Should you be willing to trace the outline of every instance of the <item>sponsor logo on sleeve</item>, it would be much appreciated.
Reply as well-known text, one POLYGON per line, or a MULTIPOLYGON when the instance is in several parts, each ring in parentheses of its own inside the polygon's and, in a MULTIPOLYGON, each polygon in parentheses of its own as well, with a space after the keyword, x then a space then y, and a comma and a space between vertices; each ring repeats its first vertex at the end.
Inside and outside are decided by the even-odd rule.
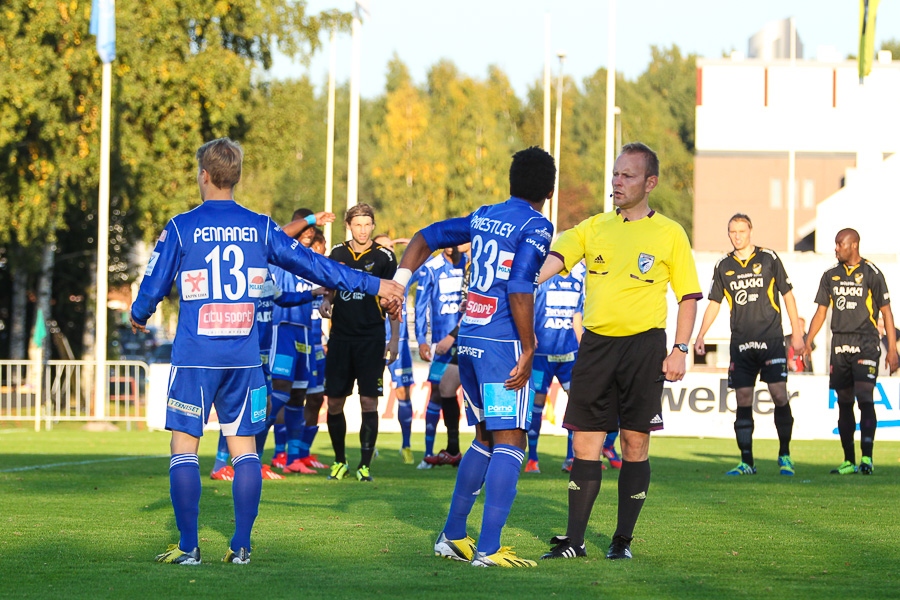
POLYGON ((509 280, 511 269, 513 263, 514 253, 500 250, 498 254, 498 260, 497 279, 504 280, 509 280))
POLYGON ((198 316, 198 335, 215 336, 248 336, 254 326, 255 318, 255 308, 252 302, 230 304, 226 303, 209 303, 201 307, 198 316))
POLYGON ((186 301, 192 300, 205 299, 209 298, 209 288, 208 273, 206 269, 200 269, 196 270, 184 271, 181 274, 181 279, 182 299, 186 301))
POLYGON ((164 229, 159 236, 158 241, 159 243, 163 243, 166 241, 167 235, 167 230, 164 229))
POLYGON ((475 292, 470 291, 467 298, 466 314, 462 321, 469 324, 484 325, 490 323, 494 314, 496 313, 498 305, 498 299, 494 297, 484 296, 475 292))
POLYGON ((152 276, 154 270, 158 260, 159 256, 159 252, 152 252, 151 256, 145 271, 145 276, 147 277, 152 276))
POLYGON ((268 272, 267 268, 256 268, 250 267, 248 270, 248 296, 252 298, 258 298, 263 296, 263 293, 267 279, 268 272))

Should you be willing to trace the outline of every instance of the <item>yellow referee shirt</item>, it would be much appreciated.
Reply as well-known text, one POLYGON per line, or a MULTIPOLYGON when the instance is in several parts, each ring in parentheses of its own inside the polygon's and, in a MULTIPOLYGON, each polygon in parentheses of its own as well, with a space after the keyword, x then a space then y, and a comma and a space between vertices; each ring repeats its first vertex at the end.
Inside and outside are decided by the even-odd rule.
POLYGON ((626 220, 617 211, 595 215, 560 235, 550 251, 565 263, 564 274, 585 258, 587 270, 585 281, 584 327, 596 334, 617 337, 633 335, 655 328, 665 328, 667 313, 667 285, 670 281, 678 301, 703 298, 689 241, 680 224, 652 210, 648 217, 632 222, 626 220))

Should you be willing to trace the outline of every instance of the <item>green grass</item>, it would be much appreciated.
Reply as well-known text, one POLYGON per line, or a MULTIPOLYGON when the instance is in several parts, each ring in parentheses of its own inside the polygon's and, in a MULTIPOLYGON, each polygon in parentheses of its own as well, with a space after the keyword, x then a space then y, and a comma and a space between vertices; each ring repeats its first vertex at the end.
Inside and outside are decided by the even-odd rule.
MULTIPOLYGON (((632 562, 603 560, 615 522, 617 471, 607 471, 588 532, 587 559, 540 562, 536 569, 479 569, 432 556, 432 544, 444 521, 456 473, 448 466, 424 472, 400 463, 398 435, 382 435, 378 442, 381 455, 373 464, 374 485, 327 481, 324 474, 265 482, 259 516, 255 526, 252 562, 247 568, 220 563, 233 529, 231 483, 208 480, 216 438, 207 434, 201 445, 202 494, 200 532, 204 564, 195 568, 155 564, 152 557, 178 540, 168 494, 167 457, 0 472, 0 595, 4 598, 414 598, 600 597, 639 598, 896 598, 900 587, 897 514, 900 500, 900 443, 876 443, 874 477, 828 475, 841 458, 838 442, 794 442, 793 449, 798 475, 792 478, 777 475, 775 442, 756 442, 758 476, 727 478, 721 474, 738 462, 733 440, 654 438, 651 448, 653 475, 649 496, 637 528, 632 562)), ((160 432, 86 432, 71 426, 38 433, 23 428, 0 431, 0 470, 49 464, 168 454, 168 434, 160 432)), ((547 539, 565 531, 567 476, 559 471, 565 440, 542 438, 542 475, 522 474, 515 503, 502 539, 525 558, 536 558, 548 548, 547 539)), ((480 498, 470 519, 470 533, 477 538, 483 504, 480 498)), ((325 463, 331 458, 327 433, 315 441, 325 463)), ((421 459, 422 436, 413 436, 417 460, 421 459)), ((350 447, 349 456, 353 464, 359 451, 350 447)))

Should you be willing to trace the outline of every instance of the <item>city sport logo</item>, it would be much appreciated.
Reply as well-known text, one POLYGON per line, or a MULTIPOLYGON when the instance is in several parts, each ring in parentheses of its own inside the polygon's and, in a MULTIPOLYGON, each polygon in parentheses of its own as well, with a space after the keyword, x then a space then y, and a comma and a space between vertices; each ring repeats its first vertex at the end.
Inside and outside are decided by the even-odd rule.
POLYGON ((655 256, 647 254, 642 252, 639 256, 638 261, 638 265, 639 269, 642 274, 647 274, 652 267, 655 261, 655 256))
POLYGON ((490 323, 497 310, 498 302, 497 298, 486 296, 470 291, 467 298, 466 313, 463 322, 471 324, 484 325, 490 323))
POLYGON ((255 321, 255 307, 252 302, 231 304, 225 303, 212 303, 203 305, 198 313, 197 334, 208 336, 245 336, 250 334, 255 321))

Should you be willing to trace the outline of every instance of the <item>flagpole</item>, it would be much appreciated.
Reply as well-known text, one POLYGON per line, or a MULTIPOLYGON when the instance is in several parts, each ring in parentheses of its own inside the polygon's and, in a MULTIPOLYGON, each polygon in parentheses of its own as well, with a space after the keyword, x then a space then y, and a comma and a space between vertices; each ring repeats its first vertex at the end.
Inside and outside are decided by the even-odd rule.
POLYGON ((608 17, 608 47, 607 68, 605 136, 604 189, 604 213, 613 210, 612 187, 612 174, 615 158, 614 138, 615 118, 615 100, 616 78, 615 55, 615 17, 616 13, 615 0, 609 0, 608 17))
POLYGON ((106 416, 106 399, 108 388, 106 365, 107 353, 107 310, 108 288, 109 187, 110 167, 111 85, 111 63, 105 61, 102 65, 101 133, 99 203, 98 230, 97 279, 96 306, 96 330, 95 353, 96 360, 95 399, 95 418, 102 419, 106 416))
MULTIPOLYGON (((333 180, 334 158, 334 129, 335 107, 335 82, 336 60, 336 31, 332 29, 330 37, 330 51, 328 93, 327 124, 326 174, 325 193, 325 204, 324 211, 333 213, 333 180)), ((332 223, 325 223, 324 233, 326 241, 326 249, 330 249, 332 245, 332 223)))
POLYGON ((359 141, 359 115, 360 93, 359 89, 361 52, 361 44, 360 40, 361 30, 361 8, 358 1, 353 14, 352 25, 352 45, 350 97, 349 138, 347 189, 347 209, 358 203, 358 163, 359 141))
MULTIPOLYGON (((551 67, 550 63, 551 59, 551 18, 549 12, 545 14, 545 35, 544 80, 544 101, 543 124, 543 148, 549 153, 551 149, 551 67)), ((550 203, 545 202, 542 211, 544 216, 549 219, 551 215, 551 210, 550 203)), ((560 168, 557 161, 557 169, 560 168)))

